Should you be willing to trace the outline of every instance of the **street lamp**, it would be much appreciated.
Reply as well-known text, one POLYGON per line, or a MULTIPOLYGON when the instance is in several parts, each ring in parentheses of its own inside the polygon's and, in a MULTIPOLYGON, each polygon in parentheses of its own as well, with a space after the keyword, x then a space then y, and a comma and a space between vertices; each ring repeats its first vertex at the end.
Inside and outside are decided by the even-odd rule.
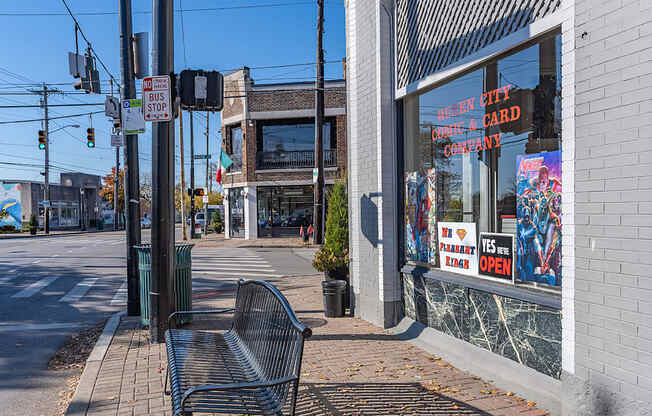
MULTIPOLYGON (((50 132, 48 124, 46 121, 46 136, 45 159, 45 191, 44 200, 47 201, 47 205, 44 203, 44 217, 45 215, 44 224, 44 230, 46 234, 49 234, 49 210, 50 200, 49 177, 49 135, 65 128, 70 127, 74 128, 78 128, 81 126, 77 124, 66 125, 59 128, 50 132)), ((47 113, 46 116, 47 119, 47 113)))

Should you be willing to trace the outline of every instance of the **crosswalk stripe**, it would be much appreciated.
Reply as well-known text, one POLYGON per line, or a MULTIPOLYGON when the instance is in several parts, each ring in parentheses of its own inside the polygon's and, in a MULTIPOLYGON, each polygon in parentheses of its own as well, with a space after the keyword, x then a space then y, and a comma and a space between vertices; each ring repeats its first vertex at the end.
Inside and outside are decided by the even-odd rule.
POLYGON ((211 266, 234 266, 239 267, 237 266, 250 267, 268 267, 266 268, 273 267, 266 263, 249 263, 227 262, 205 262, 207 261, 195 262, 193 260, 192 265, 211 266))
POLYGON ((244 266, 265 265, 269 263, 262 261, 228 261, 224 260, 218 261, 210 261, 202 260, 200 261, 193 261, 193 264, 201 264, 224 265, 242 265, 244 266))
POLYGON ((217 272, 223 270, 235 271, 252 272, 259 272, 264 273, 271 272, 275 272, 276 270, 269 268, 247 267, 226 267, 218 266, 220 267, 209 268, 203 267, 205 268, 197 268, 193 267, 192 272, 200 272, 213 271, 217 272))
POLYGON ((118 290, 113 298, 110 303, 112 305, 122 304, 126 304, 127 300, 127 282, 124 282, 118 290))
POLYGON ((58 279, 58 276, 48 276, 30 285, 21 291, 13 295, 12 298, 25 298, 30 297, 37 293, 45 287, 53 282, 58 279))
POLYGON ((66 302, 71 303, 77 301, 88 292, 98 279, 99 278, 86 278, 78 284, 63 297, 58 302, 66 302))
POLYGON ((283 275, 277 274, 249 273, 251 272, 238 272, 206 271, 202 271, 201 274, 222 275, 228 276, 255 277, 283 277, 283 275))
POLYGON ((229 262, 217 262, 197 261, 193 261, 192 264, 194 266, 200 264, 203 266, 213 266, 217 267, 222 266, 247 267, 273 267, 266 263, 251 263, 229 262))

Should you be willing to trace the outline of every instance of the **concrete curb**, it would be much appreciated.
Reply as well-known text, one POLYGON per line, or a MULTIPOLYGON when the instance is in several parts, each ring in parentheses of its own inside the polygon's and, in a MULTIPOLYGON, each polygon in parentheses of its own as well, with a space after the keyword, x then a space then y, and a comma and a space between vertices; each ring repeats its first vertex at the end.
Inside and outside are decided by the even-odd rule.
POLYGON ((112 233, 118 233, 123 231, 106 230, 108 231, 88 231, 70 232, 66 232, 46 234, 41 233, 33 236, 20 233, 21 234, 0 234, 0 240, 7 239, 23 239, 46 238, 51 238, 69 236, 73 236, 87 234, 112 233))
POLYGON ((102 362, 115 333, 118 327, 122 316, 126 314, 126 311, 114 313, 108 321, 102 333, 98 339, 91 353, 88 358, 77 387, 65 415, 68 416, 85 416, 90 404, 92 394, 102 362))

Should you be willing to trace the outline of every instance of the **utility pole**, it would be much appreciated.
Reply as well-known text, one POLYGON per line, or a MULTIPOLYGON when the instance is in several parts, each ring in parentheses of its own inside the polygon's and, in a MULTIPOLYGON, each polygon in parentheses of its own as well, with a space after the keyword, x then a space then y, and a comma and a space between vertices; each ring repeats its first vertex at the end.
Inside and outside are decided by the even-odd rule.
MULTIPOLYGON (((151 316, 150 321, 150 338, 153 343, 163 343, 169 314, 175 310, 174 287, 173 283, 175 258, 174 231, 174 121, 152 122, 153 190, 152 207, 152 267, 150 293, 151 316)), ((173 12, 174 0, 153 0, 153 22, 152 75, 170 75, 174 69, 173 52, 174 39, 173 12)))
MULTIPOLYGON (((45 185, 44 194, 44 200, 51 204, 50 199, 49 176, 49 125, 48 104, 47 100, 48 96, 47 84, 43 83, 43 89, 44 121, 44 128, 46 136, 45 159, 45 168, 44 181, 45 185)), ((50 226, 50 207, 44 207, 44 228, 45 234, 49 234, 50 226)))
POLYGON ((195 187, 194 162, 194 130, 193 111, 191 110, 189 111, 190 119, 190 156, 191 160, 190 173, 190 186, 191 190, 190 201, 191 228, 190 234, 192 239, 196 238, 195 231, 195 204, 194 191, 195 187))
POLYGON ((323 160, 323 129, 324 107, 324 60, 322 44, 323 40, 324 6, 324 0, 317 0, 318 6, 317 47, 316 89, 315 94, 315 168, 317 170, 317 183, 314 184, 314 203, 313 226, 314 231, 313 240, 314 244, 322 244, 323 240, 323 197, 324 183, 323 160))
MULTIPOLYGON (((127 276, 128 298, 127 307, 129 316, 140 316, 140 305, 137 250, 135 246, 141 243, 140 216, 140 198, 138 152, 138 135, 125 135, 125 162, 124 167, 125 177, 124 181, 125 195, 126 230, 127 256, 127 276)), ((131 0, 120 0, 119 6, 120 22, 121 82, 121 99, 132 99, 136 97, 134 74, 132 34, 132 17, 131 0)), ((118 179, 119 172, 115 171, 118 179)))
MULTIPOLYGON (((209 184, 208 186, 209 178, 209 161, 208 157, 210 153, 209 152, 209 117, 210 113, 207 111, 206 135, 206 156, 205 154, 206 160, 206 190, 208 193, 209 184)), ((204 236, 208 236, 208 218, 207 214, 208 210, 208 203, 206 202, 202 204, 204 204, 204 236)))
POLYGON ((120 148, 116 145, 116 167, 114 181, 114 206, 113 208, 114 224, 113 228, 115 232, 120 229, 119 224, 119 190, 120 180, 119 176, 120 166, 120 148))
POLYGON ((185 200, 186 190, 184 168, 184 153, 183 130, 183 115, 181 105, 179 100, 178 109, 179 116, 180 148, 180 160, 181 202, 182 230, 182 238, 184 241, 188 239, 187 236, 186 213, 185 200))

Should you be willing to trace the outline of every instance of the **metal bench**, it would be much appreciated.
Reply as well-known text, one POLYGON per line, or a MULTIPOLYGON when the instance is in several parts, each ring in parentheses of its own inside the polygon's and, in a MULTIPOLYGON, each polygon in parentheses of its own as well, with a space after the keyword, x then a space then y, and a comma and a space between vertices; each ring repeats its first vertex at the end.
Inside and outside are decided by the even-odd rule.
POLYGON ((286 298, 272 285, 263 281, 249 281, 239 280, 235 308, 204 311, 182 311, 171 314, 168 320, 168 326, 174 319, 190 315, 234 312, 231 329, 223 333, 195 330, 169 329, 165 335, 168 358, 168 370, 165 384, 167 389, 169 379, 173 415, 189 415, 193 412, 250 415, 282 415, 283 408, 290 396, 289 414, 294 415, 295 411, 304 342, 312 333, 311 329, 299 323, 286 298))

